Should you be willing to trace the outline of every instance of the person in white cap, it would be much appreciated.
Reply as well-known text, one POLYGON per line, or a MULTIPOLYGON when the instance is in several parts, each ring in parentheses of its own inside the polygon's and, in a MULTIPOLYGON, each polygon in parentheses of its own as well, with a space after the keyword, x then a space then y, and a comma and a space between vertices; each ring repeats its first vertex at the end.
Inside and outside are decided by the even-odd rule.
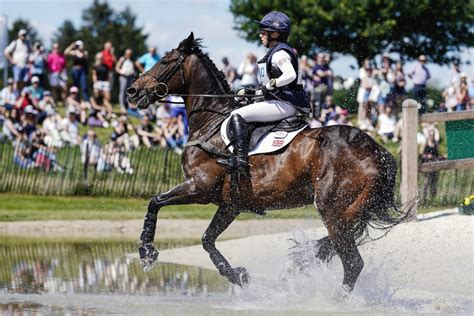
POLYGON ((67 56, 71 56, 73 60, 73 66, 71 74, 73 79, 73 85, 79 88, 82 94, 83 101, 89 101, 89 96, 87 90, 88 64, 87 65, 88 52, 84 50, 84 44, 82 40, 77 40, 69 45, 65 50, 64 53, 67 56))
POLYGON ((18 38, 12 41, 4 50, 4 55, 12 65, 14 85, 14 89, 17 91, 21 91, 25 84, 29 79, 29 71, 28 62, 29 56, 31 52, 31 47, 30 43, 27 39, 27 32, 25 29, 21 29, 18 33, 18 38))

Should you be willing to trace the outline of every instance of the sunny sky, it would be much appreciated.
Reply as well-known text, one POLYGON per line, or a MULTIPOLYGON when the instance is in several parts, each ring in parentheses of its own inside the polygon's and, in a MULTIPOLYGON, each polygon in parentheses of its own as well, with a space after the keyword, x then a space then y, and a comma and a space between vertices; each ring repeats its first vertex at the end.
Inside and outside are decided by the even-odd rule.
MULTIPOLYGON (((147 44, 157 46, 160 54, 176 46, 179 42, 193 31, 196 37, 204 38, 205 49, 219 68, 221 64, 221 58, 226 55, 235 67, 240 63, 248 52, 253 52, 260 56, 264 54, 264 49, 239 37, 238 32, 233 29, 233 15, 228 11, 229 0, 109 0, 109 5, 116 11, 122 11, 128 4, 137 16, 138 25, 143 26, 145 31, 150 35, 147 44)), ((17 18, 27 19, 38 31, 48 48, 51 37, 64 20, 69 19, 79 28, 81 21, 81 14, 84 9, 90 6, 92 0, 0 0, 0 14, 8 17, 9 26, 17 18)), ((343 56, 336 59, 330 64, 336 74, 344 77, 357 76, 357 70, 351 69, 351 65, 356 66, 356 60, 351 57, 343 56)), ((445 66, 429 65, 433 78, 431 84, 444 86, 449 77, 449 68, 445 66)), ((464 60, 474 60, 474 48, 462 54, 464 60)), ((463 70, 472 76, 474 72, 474 65, 465 65, 463 70)), ((406 67, 410 67, 409 63, 406 67)))

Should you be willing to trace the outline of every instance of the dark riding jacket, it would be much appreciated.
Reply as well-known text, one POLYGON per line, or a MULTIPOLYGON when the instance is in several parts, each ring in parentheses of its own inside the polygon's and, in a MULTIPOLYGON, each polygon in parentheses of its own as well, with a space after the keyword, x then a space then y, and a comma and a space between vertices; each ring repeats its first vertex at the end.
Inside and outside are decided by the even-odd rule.
POLYGON ((290 103, 301 112, 305 113, 309 113, 310 109, 309 101, 302 84, 298 84, 298 57, 291 46, 282 42, 269 49, 268 53, 257 63, 260 64, 265 63, 268 79, 279 78, 282 74, 281 70, 277 67, 273 66, 271 61, 274 54, 279 51, 283 50, 288 53, 291 58, 291 62, 297 75, 297 78, 289 84, 281 87, 278 87, 272 91, 274 95, 268 94, 265 98, 269 100, 274 99, 280 99, 290 103))

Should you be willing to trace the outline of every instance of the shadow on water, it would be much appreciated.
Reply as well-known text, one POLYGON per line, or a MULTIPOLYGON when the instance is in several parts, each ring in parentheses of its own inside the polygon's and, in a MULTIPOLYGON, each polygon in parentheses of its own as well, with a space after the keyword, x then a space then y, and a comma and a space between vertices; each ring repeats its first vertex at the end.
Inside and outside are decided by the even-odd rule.
MULTIPOLYGON (((24 312, 63 313, 62 307, 54 306, 45 307, 41 304, 29 302, 27 297, 40 294, 45 298, 53 294, 65 295, 122 295, 192 297, 206 296, 210 293, 221 293, 229 291, 230 285, 217 272, 193 266, 161 263, 147 273, 143 272, 139 261, 126 255, 137 251, 137 242, 112 240, 106 241, 72 241, 25 239, 9 237, 1 237, 0 242, 0 314, 13 315, 24 312)), ((200 241, 190 240, 166 240, 158 243, 160 249, 197 244, 200 241)), ((84 311, 67 309, 74 314, 83 314, 84 311)))

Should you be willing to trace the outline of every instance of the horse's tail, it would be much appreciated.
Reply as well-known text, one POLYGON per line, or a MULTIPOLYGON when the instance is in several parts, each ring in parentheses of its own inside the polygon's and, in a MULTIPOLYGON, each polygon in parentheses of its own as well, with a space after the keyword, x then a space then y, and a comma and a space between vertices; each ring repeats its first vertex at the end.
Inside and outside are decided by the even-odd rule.
POLYGON ((414 200, 402 206, 395 201, 394 195, 397 170, 397 166, 396 161, 392 155, 387 151, 383 149, 380 152, 378 168, 378 175, 375 181, 373 193, 370 199, 366 202, 361 221, 354 227, 356 239, 359 245, 369 241, 375 240, 384 236, 395 226, 407 220, 411 215, 411 211, 415 204, 414 200), (379 237, 371 237, 369 233, 369 227, 383 232, 379 237))

